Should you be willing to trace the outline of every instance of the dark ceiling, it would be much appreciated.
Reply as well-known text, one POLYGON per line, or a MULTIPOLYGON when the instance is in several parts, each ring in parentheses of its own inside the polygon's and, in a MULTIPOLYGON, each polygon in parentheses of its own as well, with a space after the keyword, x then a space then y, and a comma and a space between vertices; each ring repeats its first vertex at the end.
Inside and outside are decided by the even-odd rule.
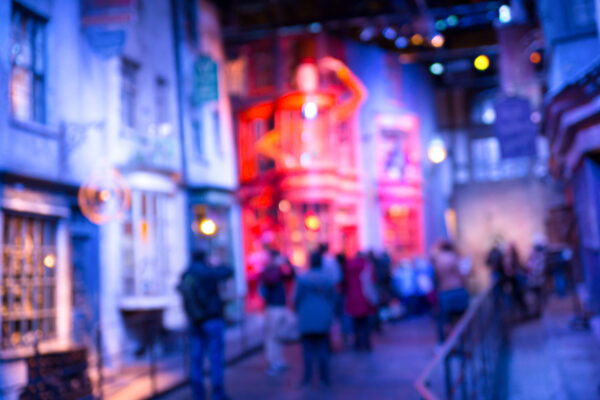
MULTIPOLYGON (((410 37, 417 32, 428 39, 440 30, 446 38, 445 49, 485 46, 496 43, 493 25, 497 20, 499 7, 510 2, 509 0, 219 0, 213 2, 220 8, 226 41, 231 42, 247 41, 270 35, 277 29, 300 30, 321 29, 330 33, 361 40, 361 33, 366 29, 370 29, 367 40, 388 49, 411 53, 432 50, 427 46, 410 46, 400 49, 395 45, 397 36, 410 37), (436 27, 436 22, 445 20, 451 16, 457 17, 456 24, 441 30, 436 27), (392 27, 396 34, 386 38, 383 34, 383 30, 388 27, 392 27)), ((534 0, 522 0, 530 19, 535 19, 534 0)))
MULTIPOLYGON (((511 2, 511 0, 214 0, 221 13, 225 43, 232 44, 241 43, 272 36, 277 32, 296 33, 318 32, 323 31, 336 36, 376 45, 387 50, 397 52, 407 62, 421 62, 426 63, 471 59, 479 54, 486 54, 492 58, 498 54, 496 30, 500 7, 511 2), (445 42, 442 47, 435 48, 430 41, 438 33, 442 34, 445 42), (409 40, 416 34, 422 35, 423 43, 416 45, 409 40)), ((535 23, 537 16, 535 9, 535 0, 519 0, 523 6, 525 20, 535 23)), ((495 71, 490 69, 482 78, 495 75, 495 71)))

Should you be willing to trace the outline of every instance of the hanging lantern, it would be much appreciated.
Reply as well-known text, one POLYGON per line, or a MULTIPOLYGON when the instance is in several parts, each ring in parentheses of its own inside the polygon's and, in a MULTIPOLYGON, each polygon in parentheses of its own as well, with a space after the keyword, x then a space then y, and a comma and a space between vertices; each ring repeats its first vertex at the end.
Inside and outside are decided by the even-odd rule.
POLYGON ((93 174, 88 181, 81 186, 78 193, 78 204, 84 215, 87 219, 96 224, 102 224, 118 218, 129 208, 131 200, 131 196, 129 188, 125 180, 116 169, 107 168, 93 174))

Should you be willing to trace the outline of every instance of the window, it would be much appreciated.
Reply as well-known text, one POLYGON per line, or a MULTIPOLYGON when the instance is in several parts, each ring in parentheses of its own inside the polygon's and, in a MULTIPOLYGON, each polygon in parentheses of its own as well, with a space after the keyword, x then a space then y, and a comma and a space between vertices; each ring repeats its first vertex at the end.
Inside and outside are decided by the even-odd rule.
POLYGON ((219 156, 223 156, 223 148, 221 135, 220 122, 220 115, 218 105, 215 109, 211 111, 213 130, 215 141, 215 145, 216 151, 219 156))
POLYGON ((165 125, 169 125, 170 119, 169 113, 168 90, 169 89, 168 82, 164 78, 158 77, 155 82, 155 103, 156 123, 160 133, 165 134, 167 133, 162 130, 166 129, 165 125))
POLYGON ((169 195, 142 191, 132 191, 132 206, 130 212, 126 214, 123 223, 123 235, 122 242, 124 290, 123 291, 126 296, 162 296, 166 293, 165 278, 170 264, 169 257, 171 250, 170 240, 172 236, 169 231, 171 224, 171 204, 172 200, 169 195))
POLYGON ((10 91, 11 111, 14 118, 21 120, 45 123, 45 77, 46 73, 45 52, 46 41, 45 32, 45 21, 36 15, 17 5, 14 5, 11 21, 11 76, 10 91))
POLYGON ((205 159, 206 154, 205 149, 204 138, 202 130, 202 124, 198 117, 193 117, 191 121, 191 126, 193 135, 194 147, 196 151, 196 154, 199 159, 205 159))
POLYGON ((126 59, 122 59, 121 72, 122 83, 121 86, 121 118, 123 126, 132 129, 136 128, 137 79, 137 75, 139 67, 136 63, 126 59))
POLYGON ((479 181, 496 180, 501 179, 501 170, 500 172, 501 162, 500 146, 497 137, 489 137, 485 138, 475 139, 471 141, 471 156, 474 179, 479 181))
POLYGON ((3 239, 2 244, 1 285, 2 303, 1 316, 0 349, 11 349, 33 344, 34 337, 39 340, 48 340, 56 337, 56 243, 56 220, 24 216, 6 213, 4 217, 2 229, 3 239))

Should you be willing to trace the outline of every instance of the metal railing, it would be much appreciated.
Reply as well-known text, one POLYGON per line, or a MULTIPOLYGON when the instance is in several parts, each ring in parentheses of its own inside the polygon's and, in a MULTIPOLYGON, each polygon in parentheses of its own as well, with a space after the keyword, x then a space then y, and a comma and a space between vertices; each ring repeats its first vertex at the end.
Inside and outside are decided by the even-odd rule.
POLYGON ((499 371, 504 347, 507 342, 508 316, 504 310, 497 286, 492 285, 474 299, 469 308, 456 325, 447 339, 416 380, 414 386, 422 398, 426 400, 457 399, 495 399, 500 397, 499 371))

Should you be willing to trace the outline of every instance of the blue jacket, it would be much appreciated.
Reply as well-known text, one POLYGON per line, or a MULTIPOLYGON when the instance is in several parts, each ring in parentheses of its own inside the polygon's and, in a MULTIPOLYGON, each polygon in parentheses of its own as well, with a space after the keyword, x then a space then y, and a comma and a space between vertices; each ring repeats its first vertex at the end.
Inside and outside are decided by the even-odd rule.
POLYGON ((321 333, 328 333, 333 320, 336 295, 334 279, 328 271, 321 269, 311 269, 298 279, 297 284, 295 302, 295 307, 298 317, 298 323, 300 334, 321 333))

